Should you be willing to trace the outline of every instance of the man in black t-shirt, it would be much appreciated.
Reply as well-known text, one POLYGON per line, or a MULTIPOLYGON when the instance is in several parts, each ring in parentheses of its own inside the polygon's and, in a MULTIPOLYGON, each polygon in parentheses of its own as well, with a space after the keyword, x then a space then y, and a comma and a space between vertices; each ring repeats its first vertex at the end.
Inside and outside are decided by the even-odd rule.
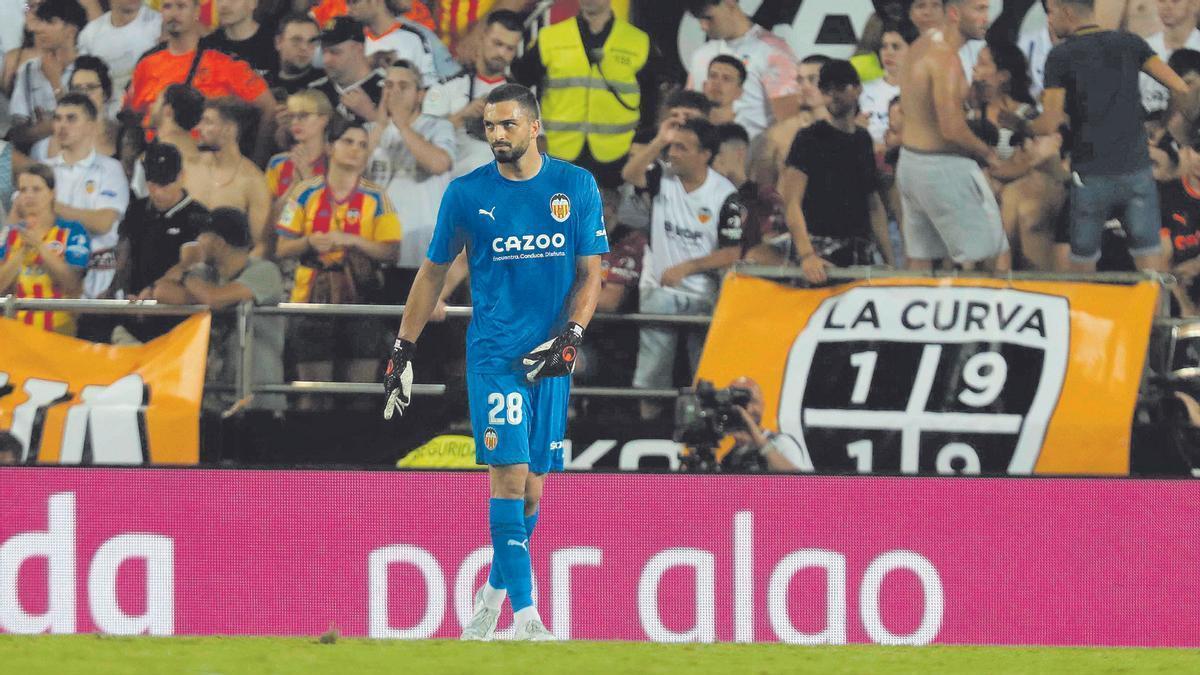
POLYGON ((338 113, 347 119, 362 123, 374 121, 382 94, 383 77, 371 68, 364 50, 365 37, 362 24, 346 17, 337 17, 331 27, 322 32, 319 39, 323 52, 323 62, 327 76, 314 81, 308 86, 325 94, 338 113))
POLYGON ((219 28, 201 40, 201 46, 225 53, 245 61, 260 75, 265 77, 278 69, 278 54, 274 45, 273 31, 255 21, 254 14, 259 0, 221 0, 219 7, 219 28))
MULTIPOLYGON (((181 245, 195 240, 199 232, 199 221, 209 212, 204 206, 193 200, 183 188, 183 166, 181 154, 175 146, 162 143, 154 143, 146 150, 143 162, 149 195, 130 204, 121 226, 121 237, 117 249, 117 270, 113 288, 122 290, 127 298, 151 299, 154 283, 179 262, 181 245)), ((123 322, 125 328, 142 342, 163 334, 182 320, 176 317, 147 316, 126 318, 123 322)))
POLYGON ((1159 185, 1162 236, 1169 240, 1171 252, 1170 270, 1179 281, 1175 295, 1183 315, 1194 317, 1197 313, 1195 305, 1200 299, 1200 128, 1194 131, 1190 143, 1180 151, 1181 177, 1159 185))
POLYGON ((1043 113, 1028 126, 1031 135, 1047 135, 1069 119, 1073 176, 1070 191, 1070 260, 1073 271, 1095 271, 1105 222, 1114 211, 1128 234, 1129 248, 1139 268, 1163 271, 1168 267, 1159 242, 1159 199, 1152 171, 1140 97, 1139 74, 1143 71, 1168 88, 1177 104, 1188 94, 1188 85, 1139 37, 1131 33, 1101 30, 1093 18, 1094 0, 1047 0, 1048 20, 1055 34, 1066 36, 1048 55, 1044 70, 1043 113))
POLYGON ((320 30, 315 20, 304 14, 291 14, 280 20, 274 40, 274 47, 278 54, 278 68, 266 76, 268 86, 287 95, 296 93, 315 81, 325 76, 325 72, 313 65, 320 30))
POLYGON ((867 131, 856 124, 857 104, 862 88, 857 72, 847 60, 832 60, 821 67, 819 84, 829 115, 829 121, 818 121, 798 133, 790 149, 780 181, 788 228, 791 232, 795 254, 799 259, 806 279, 811 283, 825 282, 827 266, 869 265, 880 262, 879 251, 890 265, 893 259, 871 137, 867 131))

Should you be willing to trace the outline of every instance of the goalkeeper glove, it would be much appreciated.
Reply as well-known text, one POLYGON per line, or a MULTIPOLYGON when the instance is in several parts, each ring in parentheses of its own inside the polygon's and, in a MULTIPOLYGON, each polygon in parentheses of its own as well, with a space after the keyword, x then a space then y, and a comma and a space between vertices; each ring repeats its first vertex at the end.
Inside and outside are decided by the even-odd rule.
POLYGON ((527 380, 531 383, 540 378, 567 375, 572 374, 578 355, 578 349, 581 344, 584 330, 578 323, 570 322, 558 336, 541 344, 523 356, 521 364, 528 369, 526 374, 527 380))
POLYGON ((383 415, 385 420, 390 420, 397 411, 402 415, 411 400, 411 392, 413 380, 413 374, 411 361, 416 345, 412 342, 401 338, 397 338, 387 366, 384 383, 385 393, 387 399, 383 415))

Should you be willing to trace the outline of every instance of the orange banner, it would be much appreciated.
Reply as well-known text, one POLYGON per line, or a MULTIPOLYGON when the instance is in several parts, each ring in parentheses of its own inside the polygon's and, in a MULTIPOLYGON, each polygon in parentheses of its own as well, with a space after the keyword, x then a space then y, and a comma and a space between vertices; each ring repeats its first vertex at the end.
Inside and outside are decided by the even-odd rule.
POLYGON ((740 375, 749 375, 763 387, 765 399, 764 425, 794 437, 808 453, 817 471, 831 473, 1128 474, 1130 430, 1159 288, 1146 281, 1133 286, 971 279, 886 279, 818 289, 796 289, 761 279, 730 274, 725 281, 697 374, 721 387, 740 375))
POLYGON ((85 464, 197 464, 199 459, 199 413, 206 366, 210 317, 206 314, 193 316, 166 335, 141 346, 117 346, 96 344, 36 329, 9 319, 0 319, 0 428, 12 432, 23 444, 25 461, 44 463, 85 464))

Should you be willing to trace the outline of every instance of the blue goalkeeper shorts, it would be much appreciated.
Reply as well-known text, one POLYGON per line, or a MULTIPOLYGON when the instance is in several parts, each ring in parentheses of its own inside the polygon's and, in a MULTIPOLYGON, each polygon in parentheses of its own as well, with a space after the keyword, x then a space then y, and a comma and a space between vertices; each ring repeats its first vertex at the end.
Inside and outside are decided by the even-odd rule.
POLYGON ((523 373, 513 374, 467 373, 469 407, 478 464, 497 466, 526 463, 531 472, 540 474, 563 469, 563 444, 566 428, 570 382, 570 376, 543 378, 532 384, 527 382, 523 373))

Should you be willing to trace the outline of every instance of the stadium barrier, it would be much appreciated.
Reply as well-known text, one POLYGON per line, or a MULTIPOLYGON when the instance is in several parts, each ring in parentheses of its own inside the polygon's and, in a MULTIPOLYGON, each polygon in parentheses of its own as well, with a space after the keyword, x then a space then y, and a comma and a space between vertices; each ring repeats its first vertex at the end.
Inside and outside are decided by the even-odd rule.
MULTIPOLYGON (((566 474, 547 481, 543 514, 530 542, 539 611, 560 638, 692 642, 876 643, 889 645, 956 644, 1200 647, 1200 604, 1194 602, 1194 572, 1200 562, 1200 483, 1110 479, 921 478, 566 474)), ((472 594, 485 576, 491 554, 486 537, 487 479, 478 473, 94 468, 0 468, 0 632, 180 635, 319 635, 333 628, 348 636, 383 638, 454 638, 469 619, 472 594)))
MULTIPOLYGON (((971 375, 966 372, 978 357, 1001 357, 1003 367, 1026 377, 1027 354, 1013 354, 1014 350, 1032 352, 1039 374, 1032 374, 1033 380, 1043 381, 1030 401, 1030 392, 1009 394, 1010 384, 1021 381, 1017 374, 1009 378, 1002 393, 983 403, 987 412, 1018 420, 1021 429, 1018 440, 1011 449, 1007 440, 1000 449, 981 449, 967 437, 966 444, 953 437, 940 443, 954 452, 922 449, 915 453, 899 428, 887 431, 887 438, 867 438, 875 446, 867 453, 862 441, 843 437, 833 455, 812 452, 817 472, 992 473, 1030 473, 1035 463, 1040 471, 1055 473, 1129 473, 1129 418, 1133 413, 1133 399, 1138 393, 1146 349, 1145 338, 1154 296, 1163 299, 1167 293, 1154 293, 1151 281, 1170 283, 1170 278, 1138 274, 1052 275, 1011 274, 999 279, 983 275, 957 274, 924 276, 867 269, 829 270, 835 280, 851 282, 828 288, 788 291, 787 287, 762 284, 734 299, 724 299, 717 309, 732 307, 733 311, 711 331, 699 374, 724 384, 735 375, 754 375, 767 389, 767 426, 774 429, 776 417, 782 430, 801 436, 799 419, 786 413, 812 414, 805 405, 821 396, 797 395, 797 387, 788 388, 785 381, 797 379, 791 375, 797 354, 788 354, 794 335, 814 332, 810 319, 827 307, 847 304, 845 298, 873 296, 881 307, 916 294, 921 300, 943 296, 968 304, 983 297, 983 304, 992 302, 983 295, 1040 306, 1044 298, 1060 294, 1059 305, 1040 307, 1037 322, 1050 318, 1066 326, 1068 305, 1072 324, 1069 343, 1064 335, 1052 334, 1045 344, 1027 345, 1003 335, 988 335, 972 350, 996 352, 975 354, 956 370, 937 371, 938 385, 971 375), (1102 463, 1092 462, 1093 453, 1074 452, 1075 461, 1037 460, 1048 417, 1067 405, 1064 400, 1074 406, 1075 422, 1057 424, 1060 434, 1074 437, 1075 430, 1087 430, 1107 447, 1102 463), (1111 333, 1111 326, 1127 323, 1127 339, 1108 341, 1103 337, 1081 352, 1122 354, 1123 368, 1092 372, 1092 380, 1081 380, 1096 363, 1082 363, 1067 370, 1066 387, 1061 380, 1043 388, 1047 376, 1065 368, 1068 352, 1073 352, 1080 337, 1090 337, 1090 333, 1111 333), (1109 426, 1102 427, 1079 422, 1080 414, 1086 413, 1088 396, 1110 387, 1119 387, 1103 397, 1114 409, 1114 414, 1105 413, 1099 421, 1109 426), (745 345, 759 346, 763 340, 781 345, 781 352, 746 350, 745 345), (743 323, 757 317, 757 332, 743 330, 743 323), (1093 309, 1088 311, 1080 299, 1092 298, 1093 309), (1130 313, 1135 297, 1143 309, 1130 313), (1080 285, 1071 281, 1105 282, 1080 285), (758 309, 739 312, 750 306, 758 309), (1063 388, 1061 397, 1055 387, 1063 388)), ((241 357, 234 387, 241 401, 226 413, 238 412, 256 394, 309 394, 378 396, 378 383, 309 382, 264 383, 251 381, 243 375, 253 371, 252 350, 245 348, 253 342, 254 318, 262 316, 366 316, 397 317, 403 314, 403 306, 286 304, 269 307, 254 307, 247 304, 236 307, 236 328, 240 337, 241 357)), ((875 334, 856 336, 857 343, 843 336, 828 340, 816 334, 803 362, 826 365, 830 358, 814 358, 815 351, 827 350, 830 341, 842 340, 842 352, 846 345, 865 345, 864 350, 884 354, 878 361, 879 372, 908 369, 916 374, 918 364, 911 355, 897 360, 886 353, 925 340, 925 351, 943 349, 929 344, 928 336, 895 335, 867 321, 864 328, 875 328, 875 334)), ((4 303, 5 316, 13 316, 22 309, 55 309, 67 311, 111 313, 187 313, 204 311, 204 307, 169 306, 113 300, 63 300, 5 298, 4 303)), ((1174 370, 1176 376, 1186 378, 1196 364, 1188 361, 1195 331, 1188 322, 1170 322, 1160 318, 1155 322, 1160 332, 1173 336, 1169 346, 1152 355, 1146 373, 1162 375, 1174 370)), ((678 394, 675 389, 639 389, 612 387, 573 387, 571 395, 631 399, 671 399, 678 394)), ((705 316, 631 315, 601 315, 597 317, 600 322, 660 323, 678 325, 707 325, 713 318, 705 316)), ((864 369, 855 371, 823 372, 808 378, 810 388, 812 382, 824 381, 845 384, 846 396, 834 395, 834 399, 856 396, 864 369)), ((740 283, 748 275, 788 280, 797 276, 797 268, 763 268, 740 264, 731 279, 740 283)), ((652 456, 663 455, 673 468, 675 464, 671 443, 647 437, 645 450, 652 456)), ((598 442, 610 440, 610 435, 579 437, 575 452, 589 457, 598 442)), ((444 394, 444 384, 418 384, 413 388, 418 396, 444 394)), ((816 411, 825 414, 851 414, 854 424, 871 411, 854 411, 841 400, 839 406, 848 410, 816 411)), ((984 387, 973 394, 984 395, 994 377, 976 377, 977 382, 966 382, 967 387, 984 387)), ((831 328, 842 328, 836 313, 826 311, 824 334, 831 328)), ((450 307, 449 317, 457 319, 471 316, 469 307, 450 307)), ((8 405, 16 408, 19 395, 6 401, 0 397, 0 415, 8 405)), ((974 375, 995 375, 990 361, 974 375)), ((106 456, 131 454, 122 449, 106 456)), ((630 451, 630 460, 637 462, 637 453, 630 451)), ((623 451, 620 466, 627 468, 623 451)), ((49 410, 49 419, 60 411, 49 410)), ((1049 424, 1051 436, 1057 426, 1049 424)), ((968 318, 965 327, 972 328, 968 318)), ((637 436, 625 440, 637 441, 637 436)))

